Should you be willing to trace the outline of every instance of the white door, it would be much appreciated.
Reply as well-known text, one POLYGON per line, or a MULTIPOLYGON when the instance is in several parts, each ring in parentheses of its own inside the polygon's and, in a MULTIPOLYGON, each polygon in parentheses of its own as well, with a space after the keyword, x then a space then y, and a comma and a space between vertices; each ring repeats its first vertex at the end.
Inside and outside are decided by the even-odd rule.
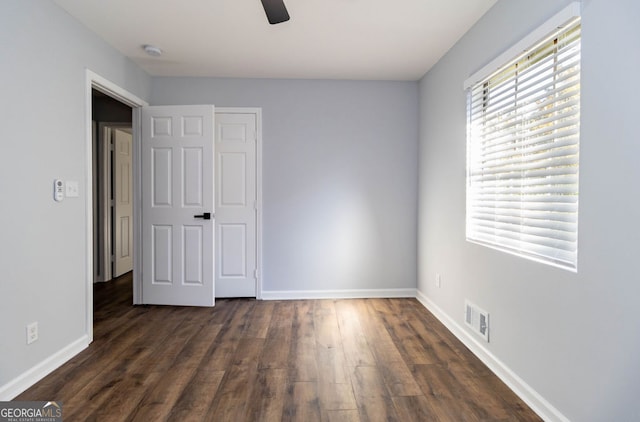
POLYGON ((216 297, 256 297, 256 278, 257 246, 256 236, 257 218, 256 160, 257 130, 256 114, 246 113, 216 113, 216 248, 216 297))
POLYGON ((114 178, 113 194, 114 198, 114 252, 113 277, 117 277, 133 269, 133 223, 132 188, 132 135, 124 130, 116 128, 113 132, 114 148, 114 160, 113 164, 114 178))
POLYGON ((214 106, 153 106, 142 109, 142 241, 142 303, 149 304, 214 306, 214 139, 214 106))

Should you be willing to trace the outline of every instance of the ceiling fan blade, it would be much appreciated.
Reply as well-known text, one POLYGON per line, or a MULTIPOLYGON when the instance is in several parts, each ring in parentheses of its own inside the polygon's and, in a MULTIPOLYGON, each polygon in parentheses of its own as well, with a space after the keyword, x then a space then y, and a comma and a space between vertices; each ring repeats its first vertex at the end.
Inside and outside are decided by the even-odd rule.
POLYGON ((283 0, 261 0, 263 6, 269 22, 271 24, 276 24, 284 22, 290 19, 289 15, 283 0))

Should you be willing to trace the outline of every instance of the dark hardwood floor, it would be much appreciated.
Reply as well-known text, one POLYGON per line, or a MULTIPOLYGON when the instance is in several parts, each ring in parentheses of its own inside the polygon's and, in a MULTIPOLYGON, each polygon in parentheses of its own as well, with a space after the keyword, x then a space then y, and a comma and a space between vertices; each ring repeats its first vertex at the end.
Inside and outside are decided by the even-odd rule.
POLYGON ((217 300, 215 308, 132 306, 131 277, 125 276, 115 281, 94 286, 94 341, 87 349, 19 396, 15 400, 55 400, 63 402, 64 421, 403 421, 540 421, 538 417, 451 334, 415 299, 318 300, 290 301, 217 300))

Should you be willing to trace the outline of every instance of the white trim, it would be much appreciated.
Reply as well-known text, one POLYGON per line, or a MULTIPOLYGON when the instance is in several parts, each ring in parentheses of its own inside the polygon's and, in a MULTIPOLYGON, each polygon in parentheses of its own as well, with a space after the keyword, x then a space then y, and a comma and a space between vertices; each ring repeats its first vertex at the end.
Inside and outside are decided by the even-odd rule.
POLYGON ((133 171, 133 210, 134 232, 133 279, 133 304, 143 304, 142 293, 142 196, 142 180, 141 157, 141 107, 135 107, 132 112, 133 156, 132 155, 133 171))
POLYGON ((263 280, 262 276, 263 272, 263 245, 262 241, 263 235, 263 192, 262 188, 263 184, 263 162, 262 119, 262 108, 255 108, 257 128, 256 141, 257 142, 256 159, 257 166, 256 170, 257 180, 257 229, 256 233, 257 253, 257 263, 256 261, 257 273, 256 277, 257 283, 257 292, 256 299, 261 300, 263 292, 263 280))
POLYGON ((567 6, 529 34, 520 41, 491 61, 464 81, 464 89, 467 90, 477 83, 485 79, 498 70, 507 63, 525 52, 532 46, 536 44, 563 26, 568 22, 581 15, 581 1, 575 1, 567 5, 567 6))
POLYGON ((416 293, 416 299, 438 319, 459 340, 475 355, 519 397, 536 413, 545 421, 569 422, 569 419, 538 393, 507 366, 495 356, 474 336, 460 325, 452 318, 448 315, 424 294, 418 290, 416 293))
MULTIPOLYGON (((149 104, 140 98, 105 78, 95 73, 88 69, 86 69, 87 81, 90 82, 90 88, 94 88, 123 103, 133 108, 145 106, 149 104)), ((89 95, 91 93, 89 89, 89 95)))
POLYGON ((257 211, 256 222, 256 267, 257 271, 256 280, 256 299, 260 300, 263 299, 263 289, 262 276, 263 272, 262 259, 263 248, 262 247, 262 229, 263 213, 262 200, 263 196, 262 185, 262 152, 263 148, 262 135, 262 108, 256 107, 215 107, 215 113, 230 113, 253 114, 256 116, 256 204, 257 211))
POLYGON ((30 387, 61 366, 89 346, 90 339, 86 334, 84 336, 73 342, 62 349, 7 383, 0 387, 0 401, 10 401, 30 387))
POLYGON ((366 298, 416 298, 416 289, 412 288, 404 289, 362 289, 340 290, 309 290, 287 291, 262 291, 262 299, 267 300, 288 300, 311 299, 343 299, 366 298))
MULTIPOLYGON (((132 128, 134 147, 134 153, 139 140, 139 132, 136 128, 137 120, 135 109, 149 104, 148 103, 110 81, 86 68, 85 71, 85 122, 86 126, 85 139, 85 164, 86 208, 85 212, 86 226, 86 246, 85 251, 86 255, 85 268, 86 283, 85 306, 86 311, 85 320, 85 331, 90 343, 93 339, 93 190, 92 186, 93 180, 93 163, 92 150, 93 146, 92 133, 92 89, 94 88, 134 108, 132 128)), ((139 273, 136 262, 135 256, 140 254, 140 237, 134 234, 134 285, 139 273)), ((134 171, 134 204, 140 196, 136 181, 137 175, 134 171)), ((134 206, 134 224, 138 223, 139 213, 134 206)), ((136 292, 134 287, 134 302, 136 297, 136 292)))

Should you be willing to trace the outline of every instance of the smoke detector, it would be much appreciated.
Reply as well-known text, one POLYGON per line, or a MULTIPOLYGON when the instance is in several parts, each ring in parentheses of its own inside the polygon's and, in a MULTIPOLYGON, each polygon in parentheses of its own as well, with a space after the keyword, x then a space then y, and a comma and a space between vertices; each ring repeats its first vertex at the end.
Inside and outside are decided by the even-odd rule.
POLYGON ((162 50, 158 47, 152 45, 146 44, 142 46, 143 50, 149 55, 154 57, 158 57, 162 55, 162 50))

